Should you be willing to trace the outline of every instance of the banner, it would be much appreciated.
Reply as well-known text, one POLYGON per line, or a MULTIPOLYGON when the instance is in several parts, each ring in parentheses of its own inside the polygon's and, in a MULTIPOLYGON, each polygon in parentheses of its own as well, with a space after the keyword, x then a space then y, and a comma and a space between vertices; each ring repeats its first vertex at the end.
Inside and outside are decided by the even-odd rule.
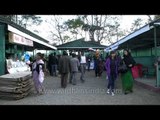
POLYGON ((9 32, 9 42, 11 43, 15 43, 24 45, 29 46, 33 46, 33 41, 25 38, 26 37, 23 37, 19 35, 15 34, 11 32, 9 32))

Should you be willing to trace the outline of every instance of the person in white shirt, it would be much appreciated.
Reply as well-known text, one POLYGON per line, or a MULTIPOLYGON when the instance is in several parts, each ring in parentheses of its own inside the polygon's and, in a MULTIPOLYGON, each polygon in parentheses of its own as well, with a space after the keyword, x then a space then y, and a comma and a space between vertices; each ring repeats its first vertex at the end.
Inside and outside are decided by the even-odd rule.
POLYGON ((84 77, 85 73, 86 65, 86 55, 85 57, 84 52, 81 52, 80 61, 80 68, 81 74, 80 79, 83 84, 85 81, 84 77))

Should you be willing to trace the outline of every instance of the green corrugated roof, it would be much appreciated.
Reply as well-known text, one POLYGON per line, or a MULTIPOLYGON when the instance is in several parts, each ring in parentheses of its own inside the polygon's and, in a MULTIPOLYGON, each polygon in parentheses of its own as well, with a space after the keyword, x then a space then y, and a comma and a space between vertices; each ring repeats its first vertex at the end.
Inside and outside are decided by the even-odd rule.
POLYGON ((45 39, 39 36, 28 30, 13 22, 8 20, 1 16, 0 17, 0 22, 3 23, 13 26, 15 28, 16 28, 21 31, 35 38, 37 38, 37 39, 47 43, 49 42, 45 39))
POLYGON ((61 50, 64 49, 88 49, 88 48, 103 49, 107 47, 108 46, 101 45, 95 42, 89 41, 85 41, 85 39, 83 38, 79 39, 63 44, 55 47, 58 47, 56 48, 60 50, 61 48, 61 50))

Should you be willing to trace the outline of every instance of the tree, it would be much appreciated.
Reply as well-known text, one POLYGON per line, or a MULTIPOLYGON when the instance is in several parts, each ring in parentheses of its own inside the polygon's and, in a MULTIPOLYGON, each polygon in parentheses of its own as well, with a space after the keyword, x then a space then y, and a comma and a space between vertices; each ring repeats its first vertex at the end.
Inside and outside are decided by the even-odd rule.
POLYGON ((154 19, 150 16, 152 15, 147 15, 148 17, 148 22, 152 22, 154 19))
POLYGON ((160 18, 160 15, 155 15, 153 16, 155 17, 151 17, 154 15, 146 15, 148 16, 148 22, 151 22, 155 20, 160 18))
POLYGON ((154 17, 154 21, 155 20, 160 18, 160 15, 155 15, 154 17))
MULTIPOLYGON (((115 26, 115 22, 119 23, 118 22, 118 16, 114 16, 113 18, 113 16, 105 15, 79 15, 77 18, 71 21, 67 21, 68 25, 67 23, 69 29, 75 29, 79 28, 83 30, 83 31, 87 31, 89 33, 89 37, 91 41, 95 41, 99 43, 103 40, 106 39, 112 43, 111 37, 112 39, 111 33, 113 36, 113 31, 118 30, 118 29, 120 25, 117 24, 116 28, 115 26)), ((118 34, 118 31, 117 32, 118 34)))
POLYGON ((82 34, 82 30, 79 28, 81 27, 85 24, 84 23, 79 17, 76 19, 70 19, 72 20, 69 19, 68 21, 64 22, 64 26, 65 24, 68 31, 69 29, 71 33, 76 36, 76 40, 77 38, 77 36, 78 34, 82 36, 80 37, 84 37, 82 34))
POLYGON ((14 22, 19 25, 26 28, 27 27, 28 27, 34 24, 35 25, 39 25, 42 21, 41 17, 40 16, 32 15, 0 15, 10 21, 14 22))
POLYGON ((17 15, 0 15, 2 17, 3 17, 8 20, 14 22, 16 21, 17 15))
POLYGON ((20 19, 18 20, 18 24, 26 28, 26 27, 30 26, 34 24, 37 25, 41 24, 42 20, 43 21, 40 16, 32 15, 21 15, 20 19))
POLYGON ((138 18, 135 20, 134 21, 132 24, 132 26, 130 30, 131 30, 131 32, 138 30, 141 26, 142 28, 143 23, 142 25, 143 20, 140 18, 138 18))
POLYGON ((46 24, 47 22, 49 26, 48 26, 50 29, 49 34, 50 34, 49 36, 51 40, 50 42, 57 44, 60 43, 62 44, 71 40, 71 37, 68 35, 66 26, 64 25, 62 21, 62 17, 58 16, 52 16, 51 15, 50 20, 46 20, 46 24))

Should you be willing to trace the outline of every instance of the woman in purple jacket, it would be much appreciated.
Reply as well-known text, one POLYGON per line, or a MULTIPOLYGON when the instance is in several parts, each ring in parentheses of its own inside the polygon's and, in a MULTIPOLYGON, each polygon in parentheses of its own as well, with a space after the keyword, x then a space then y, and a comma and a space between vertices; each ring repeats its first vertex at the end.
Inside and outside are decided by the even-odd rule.
POLYGON ((114 83, 118 75, 118 62, 116 58, 116 52, 115 51, 111 51, 110 56, 106 61, 106 70, 109 82, 108 80, 108 87, 107 85, 108 91, 107 89, 107 94, 110 94, 111 91, 111 95, 114 96, 114 83))

